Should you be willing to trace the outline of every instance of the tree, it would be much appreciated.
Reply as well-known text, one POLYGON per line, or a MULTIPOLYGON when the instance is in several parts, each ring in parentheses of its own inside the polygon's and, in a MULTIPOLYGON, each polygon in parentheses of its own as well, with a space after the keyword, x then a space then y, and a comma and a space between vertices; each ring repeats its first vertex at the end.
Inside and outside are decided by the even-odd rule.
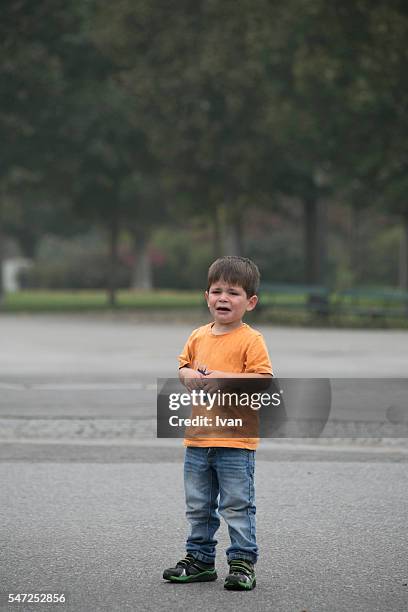
POLYGON ((0 67, 5 85, 0 117, 0 125, 11 146, 7 149, 0 179, 7 201, 3 230, 16 236, 30 255, 34 253, 36 240, 46 229, 65 234, 71 227, 95 221, 106 229, 110 246, 110 272, 107 276, 110 299, 114 303, 115 273, 120 225, 123 220, 141 223, 142 206, 134 201, 135 193, 130 197, 128 186, 135 174, 152 173, 152 157, 145 148, 142 133, 131 126, 128 115, 129 99, 115 82, 115 71, 109 59, 100 53, 91 36, 93 16, 96 4, 93 0, 85 3, 80 1, 31 3, 24 0, 20 3, 9 1, 2 25, 4 60, 0 67), (79 220, 73 224, 72 211, 79 220))
POLYGON ((75 43, 67 34, 76 30, 78 22, 78 3, 72 2, 68 11, 66 2, 46 0, 40 3, 32 3, 27 0, 18 2, 11 0, 3 3, 0 30, 1 49, 0 62, 0 75, 2 86, 0 113, 0 128, 3 143, 8 143, 2 149, 2 157, 0 167, 0 191, 1 195, 0 236, 4 236, 9 232, 27 240, 26 247, 32 252, 35 232, 28 219, 41 217, 41 210, 34 211, 37 204, 31 196, 41 186, 43 196, 52 182, 49 177, 52 173, 53 163, 58 153, 58 135, 63 115, 64 81, 61 65, 63 58, 69 58, 75 43), (24 223, 20 222, 24 210, 24 223))
MULTIPOLYGON (((189 215, 205 212, 210 220, 224 216, 226 224, 233 227, 236 247, 241 252, 245 210, 259 188, 259 178, 267 172, 260 166, 271 161, 270 138, 264 136, 265 96, 265 64, 262 60, 264 49, 262 45, 271 33, 265 26, 265 12, 270 18, 272 10, 268 1, 254 4, 243 0, 237 9, 236 3, 205 1, 193 6, 185 2, 172 6, 162 1, 155 4, 122 2, 119 10, 108 5, 101 6, 95 30, 96 43, 121 69, 121 83, 133 94, 133 121, 145 131, 150 147, 164 168, 173 193, 182 193, 181 199, 190 201, 189 215)), ((220 239, 214 231, 216 244, 220 239)))
MULTIPOLYGON (((408 33, 408 9, 401 0, 381 1, 374 4, 368 0, 348 1, 337 4, 316 0, 312 3, 298 2, 303 8, 302 28, 304 32, 297 63, 297 72, 302 99, 305 107, 310 109, 320 124, 311 130, 315 136, 319 129, 328 146, 323 146, 329 164, 327 170, 335 193, 339 193, 356 208, 381 205, 389 212, 400 213, 404 226, 403 237, 408 235, 408 211, 406 201, 407 116, 406 109, 408 94, 406 78, 406 40, 408 33)), ((408 281, 408 274, 403 271, 408 264, 404 256, 400 277, 403 284, 408 281)))

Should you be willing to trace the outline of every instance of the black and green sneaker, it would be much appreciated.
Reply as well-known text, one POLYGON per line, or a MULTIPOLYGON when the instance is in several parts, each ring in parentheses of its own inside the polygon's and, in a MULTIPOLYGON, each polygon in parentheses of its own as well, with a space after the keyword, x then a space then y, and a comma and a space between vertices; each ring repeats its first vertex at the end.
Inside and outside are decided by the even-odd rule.
POLYGON ((254 565, 249 561, 241 559, 234 559, 228 562, 230 567, 229 573, 224 582, 224 588, 231 590, 252 590, 256 585, 256 580, 254 568, 254 565))
POLYGON ((203 582, 217 580, 217 575, 214 564, 208 564, 198 560, 190 553, 187 553, 186 557, 178 562, 175 567, 166 569, 163 574, 163 578, 172 582, 182 583, 203 582))

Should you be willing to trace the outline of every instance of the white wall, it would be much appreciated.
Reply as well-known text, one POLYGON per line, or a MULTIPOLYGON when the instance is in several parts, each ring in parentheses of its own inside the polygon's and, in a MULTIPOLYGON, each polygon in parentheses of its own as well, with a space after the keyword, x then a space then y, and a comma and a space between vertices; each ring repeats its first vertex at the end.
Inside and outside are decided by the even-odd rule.
POLYGON ((2 266, 3 286, 4 292, 17 292, 20 288, 19 281, 18 277, 21 270, 29 268, 32 264, 30 260, 22 258, 10 258, 4 260, 2 266))

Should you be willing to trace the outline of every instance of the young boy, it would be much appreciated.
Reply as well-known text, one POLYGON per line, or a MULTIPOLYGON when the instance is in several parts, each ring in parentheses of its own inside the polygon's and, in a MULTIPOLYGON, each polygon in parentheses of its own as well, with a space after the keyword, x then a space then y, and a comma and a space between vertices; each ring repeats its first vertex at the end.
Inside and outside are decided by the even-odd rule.
MULTIPOLYGON (((184 477, 186 501, 186 514, 191 526, 191 531, 186 543, 187 556, 174 566, 164 571, 163 578, 172 582, 196 582, 211 581, 217 578, 215 567, 216 532, 220 524, 219 513, 227 523, 231 544, 226 552, 230 570, 223 587, 233 590, 252 590, 256 585, 254 568, 258 555, 255 531, 255 501, 254 482, 255 452, 258 442, 257 438, 211 438, 194 435, 183 440, 186 450, 184 468, 184 477)), ((179 358, 179 377, 189 391, 211 385, 211 379, 252 378, 272 377, 272 369, 267 349, 261 334, 242 322, 245 313, 254 309, 258 300, 256 295, 260 278, 258 267, 249 259, 233 256, 227 256, 216 260, 209 268, 207 289, 205 296, 213 322, 192 332, 179 358)))

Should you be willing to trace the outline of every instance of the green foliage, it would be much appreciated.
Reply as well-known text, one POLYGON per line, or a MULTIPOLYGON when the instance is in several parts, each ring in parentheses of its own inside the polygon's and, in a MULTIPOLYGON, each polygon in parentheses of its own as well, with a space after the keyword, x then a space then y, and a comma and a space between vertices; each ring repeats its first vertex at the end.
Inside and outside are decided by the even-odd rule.
MULTIPOLYGON (((145 244, 156 227, 178 219, 186 230, 163 232, 160 245, 166 260, 155 268, 156 283, 184 287, 201 286, 199 280, 211 255, 215 219, 219 220, 220 242, 228 225, 245 232, 250 208, 285 211, 281 195, 311 203, 324 199, 330 207, 348 203, 361 210, 377 207, 389 213, 407 216, 408 81, 406 77, 408 25, 408 9, 400 0, 326 2, 322 0, 289 0, 285 3, 201 0, 197 3, 123 0, 111 4, 88 0, 45 0, 38 2, 8 0, 4 3, 0 28, 2 94, 0 119, 3 147, 0 174, 0 232, 18 238, 26 254, 33 255, 44 232, 70 236, 90 224, 102 226, 111 237, 113 263, 116 238, 124 227, 135 243, 145 244), (193 228, 197 219, 213 226, 199 247, 193 228)), ((340 285, 370 279, 396 283, 397 237, 368 243, 351 264, 341 252, 342 242, 331 249, 337 262, 329 261, 329 277, 340 279, 340 285)), ((250 236, 247 252, 261 263, 269 280, 300 281, 304 267, 303 240, 296 229, 258 240, 250 236)), ((69 283, 100 283, 92 273, 85 282, 68 273, 69 283)), ((48 271, 54 285, 64 273, 48 271)))
POLYGON ((249 241, 248 246, 248 256, 252 258, 257 264, 262 274, 263 281, 268 282, 298 283, 303 281, 303 261, 301 243, 296 239, 296 235, 293 231, 286 229, 281 230, 271 239, 270 235, 266 235, 261 239, 249 241))
MULTIPOLYGON (((72 240, 65 239, 49 238, 42 241, 36 261, 32 267, 22 273, 21 278, 22 284, 25 288, 48 289, 98 289, 106 287, 107 280, 108 256, 101 240, 95 235, 90 234, 83 236, 79 236, 72 240)), ((129 287, 130 277, 129 268, 124 263, 120 263, 117 272, 117 287, 129 287)))
POLYGON ((132 114, 145 131, 150 147, 165 169, 164 182, 173 194, 181 191, 189 194, 188 205, 189 214, 213 214, 217 205, 226 204, 235 216, 243 207, 263 186, 261 178, 269 175, 274 154, 270 135, 265 133, 266 89, 268 82, 265 68, 263 43, 269 38, 264 12, 269 16, 271 10, 266 2, 256 3, 242 2, 238 9, 234 3, 203 2, 193 7, 184 3, 173 5, 166 3, 122 2, 119 11, 112 5, 101 5, 94 32, 95 39, 102 50, 121 67, 121 80, 133 95, 132 114))
POLYGON ((212 260, 212 246, 208 234, 198 230, 192 231, 181 229, 163 229, 155 233, 152 242, 152 246, 158 256, 153 272, 154 286, 162 288, 187 289, 197 289, 204 291, 206 287, 208 267, 212 260))

